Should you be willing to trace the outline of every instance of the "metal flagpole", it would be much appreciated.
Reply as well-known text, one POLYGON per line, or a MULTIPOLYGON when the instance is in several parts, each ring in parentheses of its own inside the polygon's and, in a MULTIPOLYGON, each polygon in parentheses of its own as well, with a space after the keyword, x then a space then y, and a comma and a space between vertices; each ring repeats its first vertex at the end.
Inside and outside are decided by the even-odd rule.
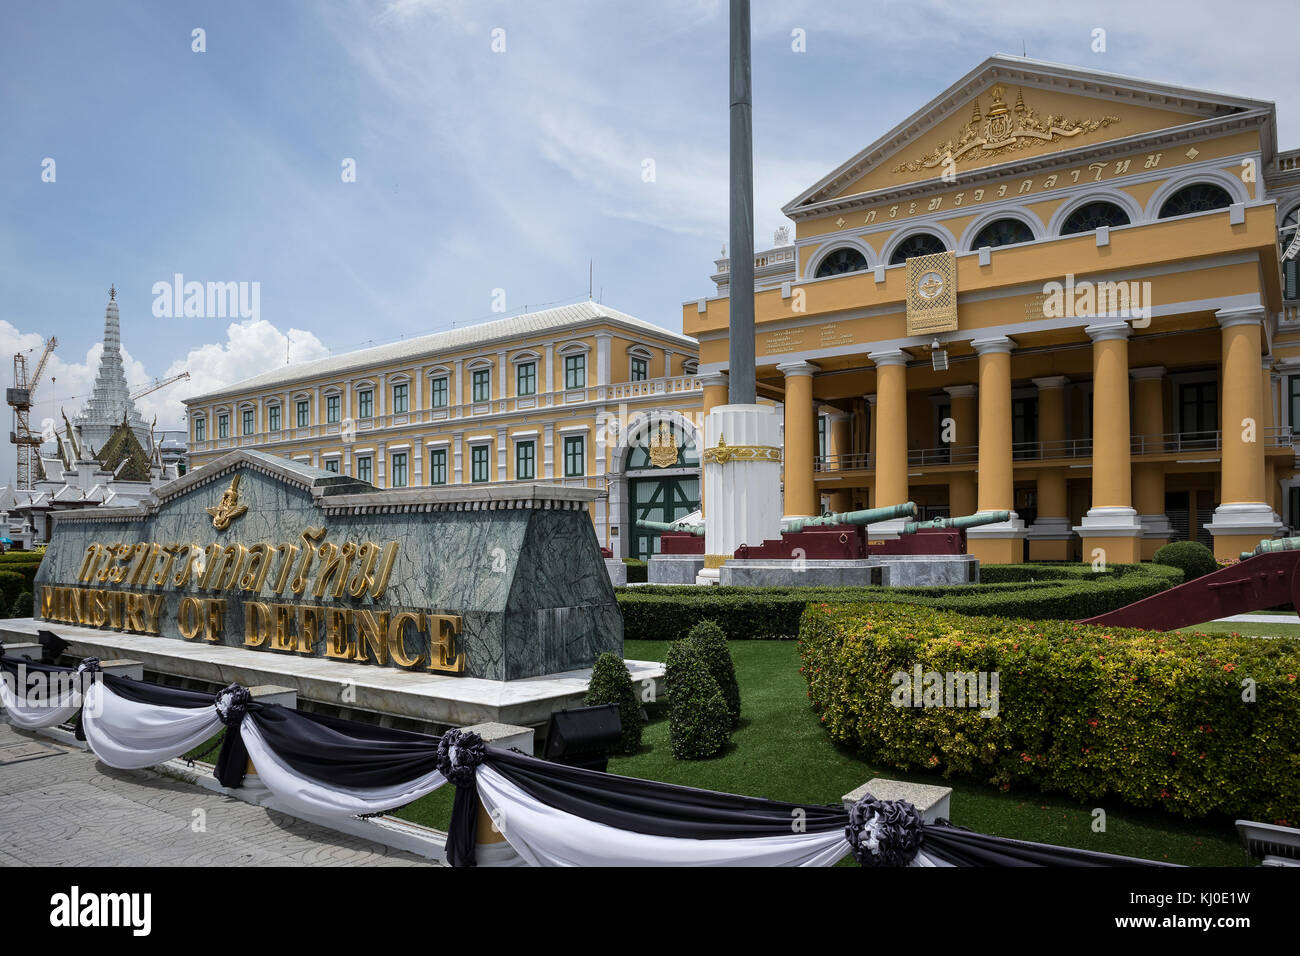
POLYGON ((730 404, 753 404, 756 400, 755 346, 753 291, 754 284, 751 44, 750 0, 730 0, 730 175, 729 380, 728 399, 730 404))

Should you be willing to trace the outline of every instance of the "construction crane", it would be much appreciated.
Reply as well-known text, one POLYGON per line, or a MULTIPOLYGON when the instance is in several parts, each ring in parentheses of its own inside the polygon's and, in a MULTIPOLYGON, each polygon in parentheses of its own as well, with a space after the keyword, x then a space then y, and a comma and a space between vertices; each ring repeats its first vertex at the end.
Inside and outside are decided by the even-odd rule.
POLYGON ((33 371, 29 375, 27 353, 22 351, 14 355, 14 386, 6 390, 6 402, 13 409, 14 427, 10 434, 10 442, 16 445, 16 482, 18 489, 28 490, 32 489, 32 474, 39 447, 45 441, 41 434, 32 435, 29 418, 32 402, 32 396, 48 363, 49 358, 57 344, 56 338, 51 336, 47 341, 33 371))
POLYGON ((187 370, 183 372, 165 379, 157 379, 130 395, 132 401, 137 400, 162 388, 181 380, 190 380, 190 374, 187 370))

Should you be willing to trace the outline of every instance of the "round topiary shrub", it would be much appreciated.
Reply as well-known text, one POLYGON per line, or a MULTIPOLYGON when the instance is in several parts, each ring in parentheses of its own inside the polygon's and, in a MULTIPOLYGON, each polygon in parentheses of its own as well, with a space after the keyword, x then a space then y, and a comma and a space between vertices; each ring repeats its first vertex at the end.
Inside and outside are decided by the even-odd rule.
POLYGON ((1153 557, 1155 563, 1178 568, 1184 572, 1184 581, 1190 581, 1218 570, 1218 565, 1211 550, 1199 542, 1189 541, 1178 541, 1166 545, 1157 550, 1153 557))
POLYGON ((698 648, 688 640, 670 644, 666 662, 666 676, 670 697, 669 729, 671 750, 675 759, 701 759, 711 757, 721 752, 729 740, 731 731, 731 717, 724 697, 698 648))
POLYGON ((639 750, 642 737, 642 718, 629 671, 621 658, 609 651, 599 655, 594 664, 591 681, 583 704, 588 705, 618 704, 622 728, 620 753, 633 754, 639 750))
POLYGON ((727 705, 733 729, 739 725, 741 710, 741 699, 733 660, 730 654, 726 634, 718 624, 710 619, 695 625, 688 633, 687 640, 695 645, 719 688, 727 705))
POLYGON ((15 618, 28 618, 33 616, 34 606, 33 593, 25 591, 18 595, 13 604, 10 613, 10 617, 15 618))

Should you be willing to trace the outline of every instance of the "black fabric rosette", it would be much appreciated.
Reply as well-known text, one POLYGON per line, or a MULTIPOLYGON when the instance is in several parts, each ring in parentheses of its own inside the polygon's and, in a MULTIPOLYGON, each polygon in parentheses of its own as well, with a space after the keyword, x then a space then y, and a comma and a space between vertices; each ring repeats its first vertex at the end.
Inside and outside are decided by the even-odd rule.
POLYGON ((443 734, 438 744, 436 768, 450 782, 459 788, 472 785, 474 781, 476 768, 483 762, 485 755, 485 745, 482 739, 476 732, 453 729, 443 734))
POLYGON ((215 709, 220 720, 228 728, 233 727, 237 728, 242 722, 247 712, 247 708, 252 699, 250 691, 236 683, 232 683, 217 693, 214 702, 215 709))
POLYGON ((849 823, 845 830, 852 854, 860 865, 872 867, 904 867, 912 862, 921 848, 923 832, 921 818, 915 806, 908 802, 899 800, 880 800, 867 793, 849 809, 849 823))

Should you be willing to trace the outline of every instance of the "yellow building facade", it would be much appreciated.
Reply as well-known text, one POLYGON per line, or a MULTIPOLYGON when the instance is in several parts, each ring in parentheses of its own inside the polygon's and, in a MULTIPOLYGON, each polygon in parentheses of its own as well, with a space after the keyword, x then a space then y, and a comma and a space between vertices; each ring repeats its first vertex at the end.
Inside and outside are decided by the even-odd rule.
MULTIPOLYGON (((1291 426, 1300 409, 1300 333, 1294 260, 1286 257, 1300 207, 1300 151, 1279 151, 1273 103, 997 55, 783 207, 796 231, 755 256, 756 357, 760 395, 785 405, 784 501, 787 517, 915 500, 926 517, 1009 510, 1011 521, 970 531, 970 550, 984 561, 1065 560, 1124 562, 1147 558, 1170 539, 1200 539, 1224 560, 1300 520, 1300 492, 1291 426)), ((705 410, 726 402, 729 271, 725 257, 715 265, 716 294, 683 305, 683 331, 699 340, 705 410)))
POLYGON ((496 486, 539 481, 596 488, 603 493, 591 509, 599 540, 617 556, 645 556, 654 550, 658 539, 636 531, 636 517, 673 520, 699 508, 699 428, 704 390, 695 341, 593 302, 584 302, 416 338, 276 370, 187 401, 190 465, 197 468, 236 448, 253 448, 368 481, 380 488, 472 484, 496 486))

